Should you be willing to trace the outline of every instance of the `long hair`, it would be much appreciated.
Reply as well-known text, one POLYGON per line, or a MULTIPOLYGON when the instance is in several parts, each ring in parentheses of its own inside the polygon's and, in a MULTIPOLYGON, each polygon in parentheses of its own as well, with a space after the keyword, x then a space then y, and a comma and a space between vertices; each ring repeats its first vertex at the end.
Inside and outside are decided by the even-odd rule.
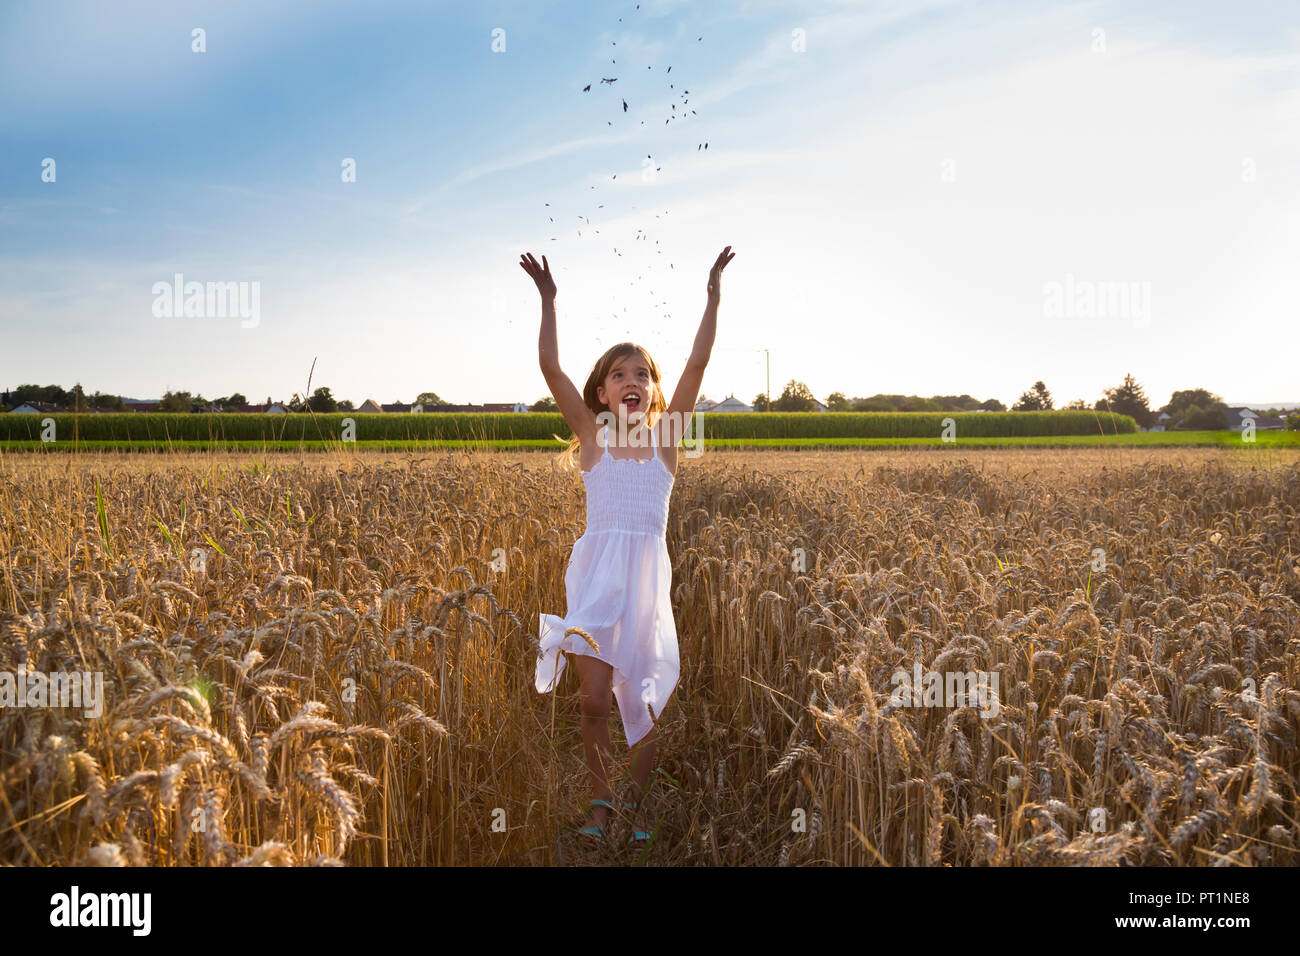
MULTIPOLYGON (((603 384, 611 369, 619 360, 633 356, 640 356, 648 367, 654 388, 654 394, 645 413, 645 425, 652 428, 660 414, 667 411, 667 403, 663 395, 660 370, 654 359, 644 347, 631 342, 623 342, 610 347, 597 361, 587 379, 582 392, 584 404, 596 415, 613 412, 608 405, 597 398, 597 389, 603 384)), ((561 467, 570 470, 577 470, 580 439, 575 434, 560 454, 561 467)))

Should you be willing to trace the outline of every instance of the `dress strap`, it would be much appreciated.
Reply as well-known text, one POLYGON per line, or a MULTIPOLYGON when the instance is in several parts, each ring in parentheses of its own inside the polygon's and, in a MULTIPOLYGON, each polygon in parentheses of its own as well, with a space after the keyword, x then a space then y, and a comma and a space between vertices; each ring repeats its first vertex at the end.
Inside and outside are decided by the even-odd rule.
MULTIPOLYGON (((651 444, 652 446, 652 458, 657 458, 657 441, 655 431, 655 427, 649 427, 651 444)), ((656 421, 656 427, 659 422, 656 421)))
POLYGON ((602 440, 605 456, 609 456, 608 447, 608 435, 609 427, 607 423, 602 430, 602 440))

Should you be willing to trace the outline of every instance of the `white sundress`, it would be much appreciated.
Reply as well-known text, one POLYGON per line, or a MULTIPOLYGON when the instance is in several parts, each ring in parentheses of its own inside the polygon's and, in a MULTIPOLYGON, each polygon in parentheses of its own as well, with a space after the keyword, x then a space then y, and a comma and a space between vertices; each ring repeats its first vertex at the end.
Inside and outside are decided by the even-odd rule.
POLYGON ((658 454, 654 430, 650 430, 652 457, 644 460, 616 458, 608 452, 608 426, 602 434, 603 454, 591 471, 582 472, 587 494, 585 533, 575 542, 565 575, 567 615, 540 614, 540 650, 534 679, 539 693, 553 692, 565 667, 564 652, 592 656, 612 666, 612 687, 629 747, 637 743, 654 727, 648 708, 658 718, 679 680, 679 651, 670 593, 672 571, 666 543, 668 507, 674 478, 658 454), (565 638, 565 630, 578 625, 600 646, 597 653, 577 632, 565 638))

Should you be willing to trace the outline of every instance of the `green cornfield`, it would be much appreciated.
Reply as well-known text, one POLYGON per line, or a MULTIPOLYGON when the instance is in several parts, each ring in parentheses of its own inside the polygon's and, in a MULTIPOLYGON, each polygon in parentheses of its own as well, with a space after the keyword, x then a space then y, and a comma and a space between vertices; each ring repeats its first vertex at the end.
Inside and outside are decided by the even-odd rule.
MULTIPOLYGON (((113 414, 0 414, 0 440, 40 440, 45 419, 53 419, 57 441, 324 441, 344 439, 346 422, 351 422, 355 441, 415 439, 470 440, 540 440, 570 437, 570 431, 559 413, 441 413, 223 414, 117 413, 113 414)), ((949 426, 957 438, 1028 436, 1104 435, 1136 432, 1136 423, 1132 417, 1091 411, 1054 411, 1046 412, 932 413, 696 413, 695 425, 706 438, 935 438, 949 426)))

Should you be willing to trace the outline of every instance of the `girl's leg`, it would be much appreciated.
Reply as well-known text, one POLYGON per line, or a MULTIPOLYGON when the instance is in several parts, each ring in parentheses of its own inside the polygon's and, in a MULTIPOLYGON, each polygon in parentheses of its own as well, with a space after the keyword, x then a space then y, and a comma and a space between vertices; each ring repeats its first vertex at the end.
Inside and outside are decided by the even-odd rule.
POLYGON ((637 806, 634 818, 636 828, 645 830, 644 808, 640 804, 646 792, 649 776, 653 768, 658 744, 657 725, 653 727, 631 750, 633 785, 631 799, 637 806))
MULTIPOLYGON (((579 673, 582 729, 586 762, 592 778, 592 798, 612 801, 612 792, 608 780, 608 768, 610 764, 609 720, 612 697, 612 669, 610 665, 588 655, 574 654, 571 658, 579 673)), ((604 807, 592 807, 586 826, 606 826, 609 810, 604 807)))

